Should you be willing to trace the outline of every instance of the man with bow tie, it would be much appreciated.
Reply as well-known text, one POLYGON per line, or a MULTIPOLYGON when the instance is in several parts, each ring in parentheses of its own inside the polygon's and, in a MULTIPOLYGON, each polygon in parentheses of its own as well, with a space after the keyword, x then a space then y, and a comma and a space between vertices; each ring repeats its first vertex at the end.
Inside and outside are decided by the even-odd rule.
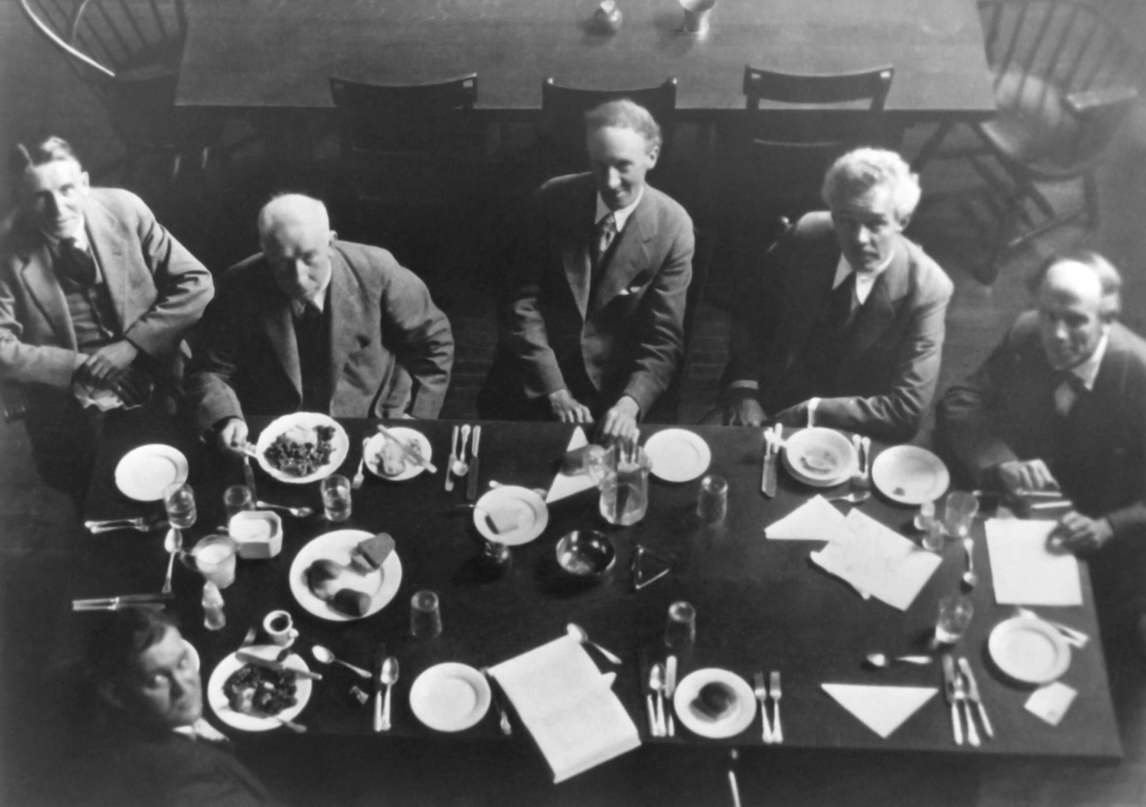
POLYGON ((501 419, 550 419, 576 423, 597 423, 604 437, 630 437, 672 380, 683 359, 683 327, 687 290, 691 279, 694 239, 692 220, 678 203, 646 183, 646 174, 657 164, 661 143, 660 128, 648 110, 626 99, 600 105, 585 115, 590 172, 559 177, 546 182, 534 195, 530 217, 521 226, 518 250, 510 270, 509 294, 501 309, 498 352, 477 404, 482 417, 501 419))
POLYGON ((805 214, 767 253, 761 267, 736 294, 730 333, 730 357, 719 407, 708 419, 732 425, 759 426, 769 418, 790 426, 819 425, 860 432, 890 440, 908 440, 914 435, 933 396, 939 373, 946 310, 953 288, 945 273, 920 247, 902 235, 921 196, 917 178, 896 152, 864 147, 841 156, 825 174, 822 195, 830 210, 805 214))
POLYGON ((247 415, 278 415, 301 410, 356 418, 437 417, 449 384, 455 344, 447 316, 434 304, 424 283, 384 249, 338 240, 322 201, 300 194, 282 194, 269 201, 258 214, 261 251, 228 270, 221 279, 219 295, 206 313, 196 354, 188 372, 186 399, 199 430, 212 433, 220 449, 240 455, 248 439, 247 415))
POLYGON ((28 430, 44 480, 78 497, 85 492, 95 440, 104 419, 96 411, 161 401, 164 393, 175 398, 186 349, 183 336, 198 320, 214 292, 210 272, 158 223, 143 201, 123 189, 93 188, 71 145, 57 136, 14 147, 9 164, 19 206, 0 242, 0 372, 10 410, 18 398, 25 398, 28 430))

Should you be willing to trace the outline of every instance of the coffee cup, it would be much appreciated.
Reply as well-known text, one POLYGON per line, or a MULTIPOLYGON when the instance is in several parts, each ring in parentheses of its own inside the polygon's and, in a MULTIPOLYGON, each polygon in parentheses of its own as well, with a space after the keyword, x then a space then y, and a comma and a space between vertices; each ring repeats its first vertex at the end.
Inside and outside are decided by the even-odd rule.
POLYGON ((282 609, 277 609, 268 613, 263 621, 263 630, 274 644, 285 647, 291 645, 299 637, 299 632, 293 625, 293 618, 289 612, 282 609))

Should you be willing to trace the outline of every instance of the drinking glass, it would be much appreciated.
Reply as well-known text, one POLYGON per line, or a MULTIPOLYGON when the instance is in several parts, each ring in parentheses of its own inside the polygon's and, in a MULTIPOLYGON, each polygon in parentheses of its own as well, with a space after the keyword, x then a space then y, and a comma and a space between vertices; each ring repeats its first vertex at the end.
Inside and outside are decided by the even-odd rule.
POLYGON ((963 491, 955 491, 948 494, 945 501, 945 523, 949 534, 960 539, 967 537, 973 520, 979 509, 979 503, 977 498, 974 494, 963 491))
POLYGON ((333 522, 341 522, 346 520, 350 517, 352 510, 351 482, 346 476, 334 474, 322 480, 320 484, 320 489, 326 520, 333 522))
POLYGON ((610 524, 628 526, 644 518, 648 505, 648 477, 651 464, 641 447, 617 443, 608 450, 606 456, 606 467, 600 489, 599 509, 603 518, 610 524))
POLYGON ((670 652, 682 656, 688 656, 692 649, 696 634, 696 610, 691 603, 682 600, 674 602, 668 607, 664 639, 665 644, 670 652))
POLYGON ((438 595, 433 590, 418 590, 411 598, 410 627, 411 634, 417 639, 429 639, 440 635, 443 629, 438 595))
POLYGON ((178 530, 189 529, 197 522, 197 508, 193 488, 188 484, 182 483, 169 486, 164 493, 164 504, 169 523, 174 528, 178 530))
POLYGON ((969 598, 961 595, 950 595, 942 598, 939 602, 934 634, 934 640, 936 644, 954 644, 962 638, 970 624, 973 616, 973 603, 969 598))
POLYGON ((224 508, 229 519, 239 512, 254 509, 254 497, 252 491, 245 485, 237 484, 228 487, 223 494, 224 508))
POLYGON ((724 477, 714 474, 705 476, 701 481, 698 495, 696 511, 699 518, 703 523, 710 524, 718 523, 726 517, 728 501, 728 483, 724 477))
POLYGON ((198 541, 192 549, 180 556, 185 564, 202 575, 205 580, 213 583, 220 589, 225 589, 233 583, 235 578, 237 545, 228 535, 209 535, 198 541))
POLYGON ((922 533, 922 547, 933 552, 942 552, 945 538, 943 525, 936 517, 935 501, 928 501, 921 504, 919 511, 915 518, 915 525, 922 533))

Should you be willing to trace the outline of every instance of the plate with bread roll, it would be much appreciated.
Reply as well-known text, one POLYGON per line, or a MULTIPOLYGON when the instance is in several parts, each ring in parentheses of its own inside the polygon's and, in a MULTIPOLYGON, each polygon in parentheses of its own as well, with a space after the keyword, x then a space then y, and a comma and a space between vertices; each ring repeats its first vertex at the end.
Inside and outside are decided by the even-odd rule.
POLYGON ((365 618, 378 612, 394 598, 401 584, 402 566, 395 549, 393 537, 386 533, 373 533, 354 529, 340 529, 318 536, 302 547, 293 560, 289 575, 289 584, 294 597, 304 609, 318 617, 332 621, 348 621, 365 618))
POLYGON ((716 739, 730 738, 740 734, 752 724, 757 712, 757 703, 752 689, 745 680, 733 672, 719 668, 702 668, 691 673, 679 682, 673 697, 673 707, 681 723, 698 736, 716 739))

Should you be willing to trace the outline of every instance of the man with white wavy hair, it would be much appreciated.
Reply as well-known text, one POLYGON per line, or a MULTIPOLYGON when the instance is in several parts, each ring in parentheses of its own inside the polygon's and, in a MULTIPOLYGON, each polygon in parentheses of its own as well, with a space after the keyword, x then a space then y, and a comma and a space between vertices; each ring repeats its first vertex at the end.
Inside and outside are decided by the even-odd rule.
POLYGON ((890 440, 911 439, 933 397, 939 372, 946 309, 953 286, 943 271, 920 247, 902 235, 922 195, 917 178, 898 154, 884 149, 860 148, 840 156, 826 173, 821 194, 829 210, 806 213, 764 257, 763 266, 737 297, 731 329, 730 360, 717 416, 727 424, 757 426, 769 419, 793 426, 809 423, 860 432, 890 440))

